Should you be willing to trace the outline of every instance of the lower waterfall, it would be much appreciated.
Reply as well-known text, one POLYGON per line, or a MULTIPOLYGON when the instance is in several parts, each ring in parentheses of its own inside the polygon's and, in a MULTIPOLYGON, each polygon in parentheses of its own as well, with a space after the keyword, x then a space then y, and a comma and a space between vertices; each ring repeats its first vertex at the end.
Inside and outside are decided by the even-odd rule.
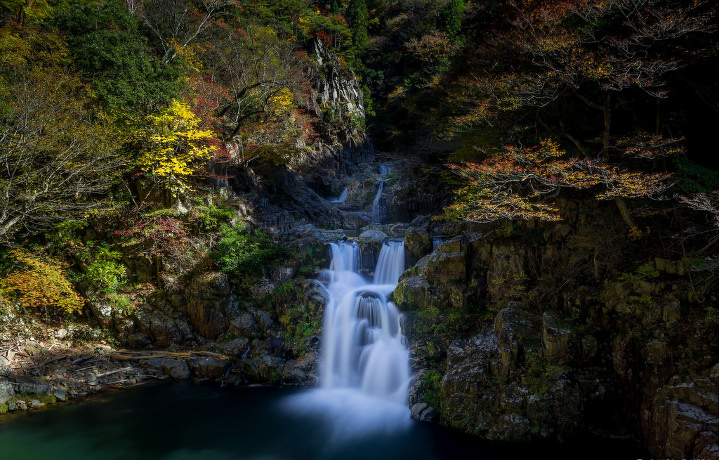
POLYGON ((296 410, 324 413, 337 428, 336 433, 343 437, 363 434, 371 431, 400 429, 409 425, 410 419, 406 399, 411 377, 408 346, 401 327, 399 310, 387 298, 395 288, 404 269, 404 248, 402 240, 393 240, 383 244, 377 264, 373 282, 369 282, 359 274, 360 251, 356 242, 339 242, 330 244, 332 259, 329 270, 324 272, 321 279, 326 285, 330 297, 325 309, 320 355, 319 389, 294 398, 290 405, 296 410))

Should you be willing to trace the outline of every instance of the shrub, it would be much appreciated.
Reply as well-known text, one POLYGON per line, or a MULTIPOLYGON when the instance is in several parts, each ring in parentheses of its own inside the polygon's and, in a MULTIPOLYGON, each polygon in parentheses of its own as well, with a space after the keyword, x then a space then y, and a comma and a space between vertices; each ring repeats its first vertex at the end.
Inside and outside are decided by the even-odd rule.
POLYGON ((220 229, 222 237, 218 243, 212 257, 219 265, 222 270, 237 275, 244 275, 262 272, 265 266, 288 254, 287 250, 274 244, 270 236, 263 232, 259 231, 252 233, 243 227, 232 227, 228 225, 222 225, 220 229))
POLYGON ((61 263, 50 258, 37 254, 30 253, 21 249, 11 250, 9 254, 15 262, 15 266, 0 285, 0 289, 6 295, 18 301, 23 307, 34 308, 43 308, 47 314, 48 310, 68 313, 81 312, 85 301, 75 290, 67 277, 65 269, 61 263))

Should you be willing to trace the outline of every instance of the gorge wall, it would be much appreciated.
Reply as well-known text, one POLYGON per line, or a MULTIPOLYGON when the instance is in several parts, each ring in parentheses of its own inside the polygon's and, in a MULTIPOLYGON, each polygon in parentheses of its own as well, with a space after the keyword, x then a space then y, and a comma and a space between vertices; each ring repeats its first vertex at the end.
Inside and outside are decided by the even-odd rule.
POLYGON ((406 329, 412 345, 414 365, 419 376, 409 398, 416 418, 440 420, 448 426, 489 439, 518 441, 536 438, 569 439, 589 434, 605 436, 635 436, 658 458, 716 458, 719 421, 719 362, 716 318, 710 299, 716 298, 716 285, 684 258, 656 253, 659 242, 641 244, 628 238, 612 207, 565 202, 566 220, 560 224, 504 223, 438 226, 427 221, 406 231, 405 242, 417 263, 402 278, 393 298, 407 314, 406 329), (432 235, 444 232, 445 237, 436 250, 432 251, 432 235))

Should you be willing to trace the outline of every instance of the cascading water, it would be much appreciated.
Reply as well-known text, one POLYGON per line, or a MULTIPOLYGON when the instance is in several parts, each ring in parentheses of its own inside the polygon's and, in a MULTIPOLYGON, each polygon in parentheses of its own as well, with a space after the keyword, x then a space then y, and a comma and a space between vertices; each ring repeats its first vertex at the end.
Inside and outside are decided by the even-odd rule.
POLYGON ((404 268, 404 249, 402 241, 393 241, 383 245, 375 272, 375 282, 369 285, 357 272, 356 244, 340 243, 332 244, 333 261, 330 271, 328 290, 330 294, 330 301, 326 307, 322 341, 320 382, 323 388, 356 388, 367 394, 403 403, 409 379, 408 350, 404 343, 399 322, 399 312, 394 304, 385 299, 393 291, 404 268))
POLYGON ((380 199, 383 189, 384 181, 380 180, 378 187, 378 190, 373 201, 372 209, 371 214, 371 223, 380 223, 382 218, 382 211, 380 205, 380 199))
POLYGON ((360 434, 379 429, 384 430, 406 428, 410 420, 406 400, 410 381, 409 352, 401 328, 399 310, 387 298, 397 285, 404 268, 404 248, 402 240, 393 240, 384 244, 380 253, 373 282, 368 282, 358 273, 360 252, 356 242, 331 243, 332 263, 322 277, 330 297, 325 310, 320 358, 320 389, 294 401, 292 407, 306 411, 319 411, 330 417, 343 436, 360 434))
POLYGON ((342 203, 343 203, 346 201, 347 195, 347 188, 344 188, 342 192, 340 194, 338 198, 328 200, 331 202, 342 203))
MULTIPOLYGON (((380 200, 384 185, 384 178, 381 178, 379 182, 378 189, 373 202, 371 216, 371 223, 381 223, 383 216, 383 210, 380 204, 380 200)), ((387 176, 391 171, 391 167, 384 165, 379 165, 379 172, 382 177, 387 176)))

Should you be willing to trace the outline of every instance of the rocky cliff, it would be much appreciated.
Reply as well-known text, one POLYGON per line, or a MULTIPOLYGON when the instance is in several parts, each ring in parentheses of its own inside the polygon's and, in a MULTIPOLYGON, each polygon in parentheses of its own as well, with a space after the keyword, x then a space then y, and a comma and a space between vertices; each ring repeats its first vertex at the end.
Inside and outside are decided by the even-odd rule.
POLYGON ((406 313, 406 329, 412 345, 413 362, 419 376, 409 398, 416 418, 439 419, 445 425, 490 439, 515 441, 537 438, 566 439, 591 434, 607 436, 635 436, 658 458, 717 458, 719 419, 719 361, 716 316, 709 300, 716 297, 716 284, 691 269, 687 259, 658 256, 656 240, 641 244, 626 237, 624 228, 611 216, 615 209, 566 203, 569 217, 563 224, 546 225, 499 223, 483 225, 441 225, 425 222, 406 231, 405 244, 417 264, 403 275, 393 297, 406 313), (432 252, 429 236, 443 233, 443 242, 432 252))

